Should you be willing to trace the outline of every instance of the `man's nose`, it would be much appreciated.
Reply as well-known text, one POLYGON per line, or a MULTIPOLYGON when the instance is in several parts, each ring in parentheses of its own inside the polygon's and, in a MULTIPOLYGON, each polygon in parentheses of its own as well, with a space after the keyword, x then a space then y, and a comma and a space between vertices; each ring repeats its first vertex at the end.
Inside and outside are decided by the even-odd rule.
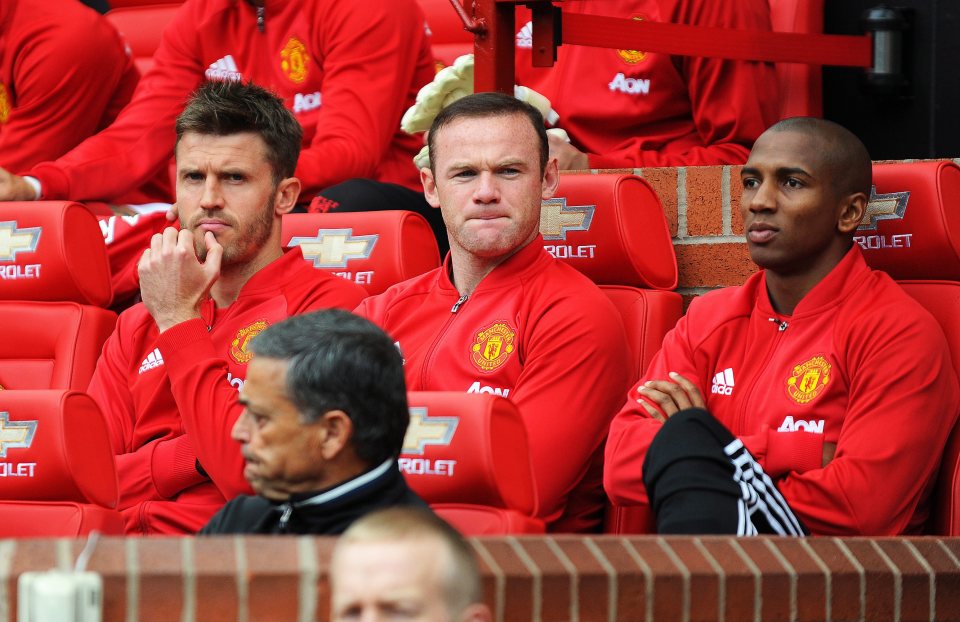
POLYGON ((499 201, 500 195, 500 189, 495 176, 489 172, 482 172, 478 175, 477 184, 474 195, 475 200, 480 203, 493 203, 499 201))
POLYGON ((214 176, 208 176, 204 183, 203 189, 200 200, 200 207, 204 209, 217 209, 223 207, 223 199, 221 190, 220 181, 214 176))
POLYGON ((756 188, 752 189, 752 193, 748 197, 748 208, 751 212, 768 211, 776 208, 776 183, 772 181, 762 181, 756 188))
POLYGON ((245 444, 249 442, 249 431, 247 423, 247 414, 242 412, 233 425, 231 432, 231 438, 240 443, 245 444))

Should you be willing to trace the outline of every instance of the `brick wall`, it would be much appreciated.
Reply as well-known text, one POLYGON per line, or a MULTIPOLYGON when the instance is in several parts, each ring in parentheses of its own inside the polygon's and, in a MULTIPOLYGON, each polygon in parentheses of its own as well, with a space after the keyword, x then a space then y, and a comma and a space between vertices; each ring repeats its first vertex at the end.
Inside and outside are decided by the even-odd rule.
MULTIPOLYGON (((553 621, 738 620, 960 620, 960 538, 846 539, 822 538, 799 539, 706 537, 692 538, 561 536, 472 539, 483 569, 485 596, 498 621, 553 621)), ((105 538, 98 543, 87 568, 102 574, 105 588, 104 622, 199 621, 237 620, 246 622, 326 620, 329 606, 327 572, 333 539, 305 537, 220 537, 212 538, 105 538)), ((26 570, 69 569, 84 543, 79 540, 0 540, 0 622, 15 621, 17 576, 26 570)))

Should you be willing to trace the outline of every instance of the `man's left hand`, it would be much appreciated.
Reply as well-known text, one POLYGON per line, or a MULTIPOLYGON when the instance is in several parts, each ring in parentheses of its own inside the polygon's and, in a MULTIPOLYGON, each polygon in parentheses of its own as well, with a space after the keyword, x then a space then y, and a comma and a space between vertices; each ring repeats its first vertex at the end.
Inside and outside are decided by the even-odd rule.
POLYGON ((549 157, 557 159, 559 170, 580 170, 589 169, 589 162, 587 154, 582 152, 565 140, 551 133, 548 133, 549 157))
POLYGON ((138 264, 142 301, 162 332, 181 322, 200 317, 200 306, 219 277, 223 248, 216 240, 212 232, 206 232, 204 240, 207 250, 206 259, 202 264, 198 259, 194 246, 193 232, 185 229, 166 228, 163 233, 154 234, 149 249, 145 250, 138 264))
POLYGON ((676 372, 669 372, 670 380, 659 380, 649 381, 640 387, 639 392, 647 399, 638 401, 649 414, 660 421, 664 421, 681 410, 692 408, 705 408, 705 402, 697 386, 676 372))

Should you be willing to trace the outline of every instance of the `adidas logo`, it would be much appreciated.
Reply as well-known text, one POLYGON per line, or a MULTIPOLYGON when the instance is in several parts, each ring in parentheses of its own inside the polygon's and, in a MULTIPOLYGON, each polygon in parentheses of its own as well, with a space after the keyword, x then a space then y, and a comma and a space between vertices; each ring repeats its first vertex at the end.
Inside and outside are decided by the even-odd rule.
POLYGON ((731 396, 735 383, 734 381, 733 368, 727 368, 720 372, 717 372, 713 379, 711 390, 710 393, 731 396))
POLYGON ((242 80, 242 74, 240 73, 232 55, 227 55, 211 64, 205 72, 205 75, 208 80, 233 81, 238 81, 242 80))
POLYGON ((156 347, 143 361, 138 371, 139 375, 145 372, 163 365, 164 361, 160 352, 156 347))
POLYGON ((532 49, 532 22, 528 21, 519 31, 516 36, 516 48, 532 49))

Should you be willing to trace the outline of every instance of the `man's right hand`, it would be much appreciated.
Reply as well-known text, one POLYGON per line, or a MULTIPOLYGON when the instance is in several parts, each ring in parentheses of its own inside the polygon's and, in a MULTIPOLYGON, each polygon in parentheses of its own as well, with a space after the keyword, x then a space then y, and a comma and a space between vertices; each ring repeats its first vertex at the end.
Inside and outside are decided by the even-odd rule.
POLYGON ((31 201, 37 199, 36 194, 32 186, 24 180, 24 178, 11 173, 4 169, 0 168, 0 201, 31 201))

